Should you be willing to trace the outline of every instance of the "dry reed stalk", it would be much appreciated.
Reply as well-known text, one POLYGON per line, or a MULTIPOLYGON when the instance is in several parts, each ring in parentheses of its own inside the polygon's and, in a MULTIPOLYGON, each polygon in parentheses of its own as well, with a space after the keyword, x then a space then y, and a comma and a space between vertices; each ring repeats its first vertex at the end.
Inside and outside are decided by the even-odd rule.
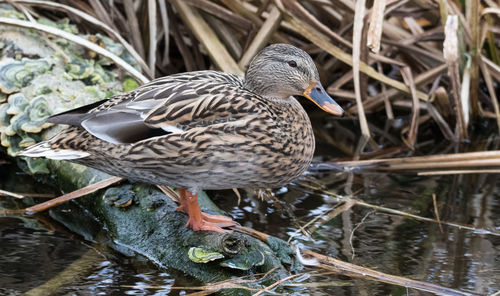
POLYGON ((132 0, 124 0, 124 8, 127 19, 127 22, 129 26, 130 33, 128 36, 131 40, 134 47, 140 55, 141 57, 145 57, 145 53, 143 43, 141 39, 142 34, 141 33, 138 20, 134 8, 134 4, 132 0))
POLYGON ((198 40, 204 45, 213 61, 220 69, 226 72, 241 75, 243 74, 243 72, 213 31, 205 21, 196 9, 179 0, 171 0, 171 2, 179 13, 183 20, 190 28, 198 40))
POLYGON ((149 37, 149 47, 148 58, 149 68, 153 70, 153 78, 155 78, 154 74, 154 70, 156 66, 156 62, 157 40, 157 15, 156 0, 148 0, 148 15, 149 37))
POLYGON ((281 13, 278 8, 273 6, 267 19, 262 25, 250 44, 245 52, 241 58, 238 64, 241 69, 245 69, 256 54, 264 47, 265 47, 271 37, 279 27, 282 18, 281 13))
POLYGON ((488 169, 500 167, 500 151, 484 151, 482 152, 476 152, 462 153, 439 155, 412 157, 384 159, 353 161, 347 161, 334 163, 335 166, 347 168, 359 168, 371 170, 391 171, 422 170, 428 171, 431 170, 440 170, 446 168, 450 169, 461 168, 483 168, 488 169))
POLYGON ((415 84, 411 70, 409 67, 403 67, 402 70, 402 75, 404 80, 406 84, 410 86, 412 97, 412 104, 411 123, 408 135, 407 144, 410 147, 414 147, 418 131, 418 125, 420 112, 419 107, 419 100, 416 93, 416 89, 415 84))
POLYGON ((3 190, 0 190, 0 196, 10 196, 15 198, 22 199, 26 197, 39 198, 53 198, 55 197, 54 194, 33 193, 19 193, 11 192, 3 190))
MULTIPOLYGON (((352 66, 352 56, 346 53, 326 40, 321 34, 301 21, 295 18, 285 17, 294 28, 298 32, 322 49, 331 54, 348 65, 352 66)), ((363 62, 360 62, 360 72, 361 72, 379 81, 409 94, 410 89, 403 83, 381 74, 363 62)), ((428 99, 427 95, 419 91, 418 91, 416 96, 425 101, 428 99)))
MULTIPOLYGON (((421 73, 414 78, 415 84, 417 87, 430 81, 431 81, 447 69, 447 64, 443 64, 436 67, 425 72, 421 73)), ((372 110, 383 104, 384 104, 384 95, 380 94, 372 99, 367 100, 363 103, 365 110, 372 110)), ((391 100, 399 94, 398 90, 394 89, 389 89, 385 95, 391 100)), ((352 107, 348 109, 349 112, 356 113, 356 107, 352 107)))
POLYGON ((384 18, 384 13, 387 2, 387 0, 375 0, 372 7, 371 12, 369 24, 368 34, 367 41, 367 45, 374 53, 378 53, 380 49, 380 42, 382 35, 383 22, 384 18))
POLYGON ((160 66, 165 66, 170 63, 170 50, 169 52, 170 44, 170 33, 168 16, 167 7, 166 3, 163 1, 159 1, 158 4, 160 8, 160 15, 162 23, 164 38, 165 43, 164 48, 162 61, 162 65, 160 66))
POLYGON ((89 2, 92 7, 98 18, 104 22, 107 25, 115 30, 117 30, 112 20, 108 11, 106 10, 101 1, 95 0, 89 0, 89 2))
POLYGON ((226 25, 223 21, 216 17, 210 14, 206 14, 205 18, 208 23, 213 29, 217 35, 226 46, 232 57, 237 61, 242 55, 243 50, 241 45, 235 33, 235 29, 232 27, 226 25))
POLYGON ((362 34, 364 22, 363 20, 365 11, 365 0, 357 0, 354 19, 353 38, 352 62, 353 70, 353 78, 356 102, 361 131, 364 138, 370 138, 370 133, 362 102, 362 98, 360 82, 360 77, 359 66, 361 55, 361 46, 362 34))
POLYGON ((349 263, 308 250, 304 250, 303 253, 317 259, 322 264, 318 267, 325 269, 335 271, 340 274, 358 278, 374 280, 417 290, 434 293, 440 295, 474 295, 467 292, 464 292, 429 283, 391 275, 349 263))
POLYGON ((40 212, 69 201, 78 198, 95 192, 99 190, 110 186, 119 182, 124 179, 117 177, 111 177, 106 179, 85 187, 71 192, 45 202, 36 205, 22 210, 21 211, 25 213, 36 213, 40 212))
POLYGON ((185 67, 187 71, 193 71, 198 70, 195 63, 194 59, 187 45, 182 36, 178 22, 175 19, 175 15, 170 8, 167 13, 169 20, 169 26, 171 29, 173 39, 179 50, 183 60, 185 67))
POLYGON ((439 226, 440 232, 443 233, 443 228, 440 219, 439 212, 437 204, 436 194, 434 193, 432 194, 433 204, 434 212, 439 226))
POLYGON ((479 113, 479 80, 480 77, 479 72, 479 67, 481 46, 480 9, 480 5, 481 5, 479 0, 466 0, 466 5, 465 5, 468 28, 470 28, 470 33, 471 41, 469 45, 470 47, 469 53, 470 53, 472 60, 470 71, 470 97, 473 117, 477 117, 479 113))
POLYGON ((447 19, 445 29, 445 39, 443 45, 443 52, 448 68, 448 74, 452 83, 453 91, 454 106, 456 114, 458 138, 461 140, 467 138, 467 127, 465 124, 463 111, 464 109, 460 95, 459 61, 458 31, 458 17, 450 15, 447 19))
POLYGON ((478 169, 476 170, 451 170, 431 171, 422 171, 417 173, 417 175, 422 176, 427 176, 448 175, 453 175, 474 174, 500 174, 500 169, 478 169))
POLYGON ((254 25, 250 21, 236 13, 235 13, 228 9, 222 6, 210 1, 206 0, 184 0, 187 4, 200 9, 214 16, 227 22, 232 25, 236 26, 244 31, 248 31, 252 29, 254 25))
POLYGON ((498 131, 500 134, 500 109, 495 87, 493 85, 493 81, 492 81, 490 73, 487 68, 484 62, 483 61, 479 61, 480 65, 480 68, 483 74, 483 77, 488 89, 489 95, 491 96, 491 100, 494 108, 498 131))

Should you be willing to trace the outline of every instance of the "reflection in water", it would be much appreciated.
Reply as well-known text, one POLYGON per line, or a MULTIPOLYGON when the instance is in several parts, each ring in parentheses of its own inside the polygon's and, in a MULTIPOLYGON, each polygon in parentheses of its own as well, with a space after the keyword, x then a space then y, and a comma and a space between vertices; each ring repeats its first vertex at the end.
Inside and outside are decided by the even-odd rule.
MULTIPOLYGON (((261 202, 257 211, 253 205, 255 201, 247 198, 240 208, 234 206, 236 201, 229 195, 216 194, 217 204, 233 200, 233 213, 237 213, 238 220, 261 231, 275 235, 286 240, 294 233, 294 241, 309 249, 383 272, 407 277, 461 290, 483 294, 494 293, 500 289, 500 237, 444 225, 442 233, 437 223, 417 221, 356 206, 323 225, 310 237, 296 232, 295 222, 303 225, 318 215, 323 214, 335 206, 337 198, 318 192, 310 192, 301 185, 305 180, 300 180, 276 196, 281 200, 286 200, 296 217, 288 217, 285 210, 265 209, 271 202, 261 202), (352 260, 352 250, 356 252, 352 260)), ((500 227, 500 185, 495 175, 444 176, 440 177, 416 177, 412 175, 394 175, 372 173, 354 175, 352 190, 357 198, 369 203, 412 213, 424 217, 435 218, 431 194, 436 193, 441 220, 472 225, 477 228, 498 231, 500 227)), ((363 289, 370 295, 405 294, 405 289, 368 281, 353 280, 355 286, 328 288, 329 292, 341 294, 360 293, 363 289)), ((336 173, 315 174, 319 183, 338 178, 336 173)), ((339 194, 343 194, 343 187, 336 183, 323 189, 339 194)), ((322 293, 328 291, 321 288, 322 293)))
MULTIPOLYGON (((36 218, 22 218, 0 217, 0 295, 16 295, 29 291, 28 295, 70 295, 74 293, 89 295, 108 295, 113 293, 135 295, 150 295, 148 290, 122 287, 125 285, 155 285, 169 287, 176 283, 173 276, 148 264, 139 258, 128 258, 102 246, 91 246, 77 237, 70 237, 61 232, 46 230, 44 225, 38 225, 36 218)), ((174 295, 178 293, 171 294, 169 289, 155 290, 158 295, 174 295)))

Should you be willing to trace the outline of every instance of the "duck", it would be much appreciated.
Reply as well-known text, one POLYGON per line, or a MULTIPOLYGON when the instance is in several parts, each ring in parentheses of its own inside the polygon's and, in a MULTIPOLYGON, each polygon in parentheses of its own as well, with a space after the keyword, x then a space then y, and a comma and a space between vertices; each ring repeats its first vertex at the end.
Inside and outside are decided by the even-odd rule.
POLYGON ((51 116, 47 121, 56 124, 64 124, 69 126, 50 139, 25 149, 20 155, 28 157, 44 157, 57 160, 64 160, 94 168, 112 175, 135 181, 178 188, 180 205, 177 210, 186 212, 188 216, 187 226, 196 231, 228 232, 223 228, 237 224, 229 217, 201 212, 196 194, 201 190, 219 190, 237 188, 278 188, 291 182, 305 172, 312 160, 315 148, 315 141, 311 123, 305 110, 294 96, 302 96, 313 102, 321 109, 333 115, 342 116, 345 112, 327 93, 321 84, 319 74, 312 58, 304 51, 290 44, 273 44, 264 48, 252 59, 243 78, 237 75, 211 70, 179 73, 153 80, 131 91, 116 95, 106 100, 51 116))

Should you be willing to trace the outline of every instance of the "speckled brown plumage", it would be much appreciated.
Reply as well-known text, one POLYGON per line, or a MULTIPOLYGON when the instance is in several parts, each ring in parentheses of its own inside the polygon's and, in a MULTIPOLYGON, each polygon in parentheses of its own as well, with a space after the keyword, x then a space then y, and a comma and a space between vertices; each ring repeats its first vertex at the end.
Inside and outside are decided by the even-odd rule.
POLYGON ((279 44, 271 46, 263 50, 251 63, 244 79, 235 75, 214 71, 202 71, 177 74, 155 80, 128 93, 116 96, 100 104, 54 116, 50 121, 73 125, 53 138, 25 151, 24 156, 45 156, 60 159, 65 159, 101 170, 110 174, 138 181, 185 188, 192 192, 204 189, 257 188, 274 188, 288 183, 303 173, 311 162, 314 151, 314 138, 310 122, 305 111, 293 96, 304 94, 329 113, 339 114, 343 111, 325 92, 319 82, 319 76, 312 60, 306 53, 292 46, 279 44))
POLYGON ((251 93, 243 88, 242 82, 238 77, 220 72, 205 71, 180 74, 157 80, 138 89, 128 96, 117 96, 90 112, 95 113, 104 112, 121 107, 127 103, 153 99, 159 101, 154 111, 143 121, 153 127, 174 126, 184 131, 146 139, 133 143, 123 143, 113 144, 95 137, 80 127, 72 127, 49 141, 51 149, 68 149, 88 152, 91 156, 71 160, 95 168, 111 174, 149 183, 168 185, 187 188, 193 191, 201 189, 222 189, 247 187, 272 188, 286 184, 303 173, 311 161, 314 150, 314 139, 309 120, 304 110, 294 98, 268 101, 251 93), (184 95, 180 99, 174 95, 169 98, 175 103, 165 104, 165 99, 157 99, 165 92, 171 92, 181 88, 193 90, 193 96, 184 95))

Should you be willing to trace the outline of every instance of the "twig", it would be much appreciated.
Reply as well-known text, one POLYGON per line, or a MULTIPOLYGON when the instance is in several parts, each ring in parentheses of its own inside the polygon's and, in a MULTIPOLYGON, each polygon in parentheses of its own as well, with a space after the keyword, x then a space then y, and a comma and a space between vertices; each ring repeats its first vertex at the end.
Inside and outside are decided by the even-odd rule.
POLYGON ((352 230, 349 237, 349 242, 351 249, 352 254, 351 259, 352 260, 354 260, 355 256, 355 250, 352 242, 354 234, 355 231, 363 224, 367 217, 373 213, 375 212, 373 211, 371 211, 366 214, 365 215, 360 222, 356 224, 356 225, 352 230))
MULTIPOLYGON (((337 58, 348 65, 352 66, 353 59, 351 55, 347 54, 338 47, 329 42, 319 33, 306 24, 295 18, 286 15, 285 18, 296 30, 299 33, 319 47, 337 58)), ((398 90, 408 93, 410 93, 410 89, 403 83, 387 76, 379 73, 374 69, 365 63, 360 62, 360 71, 369 76, 398 90)), ((428 96, 418 90, 417 94, 420 99, 425 101, 428 100, 428 96)))
POLYGON ((50 194, 34 193, 15 193, 3 190, 0 190, 0 196, 11 196, 16 198, 21 199, 28 197, 39 198, 53 198, 54 196, 54 194, 50 194))
POLYGON ((380 41, 382 34, 383 23, 384 17, 384 12, 386 5, 387 0, 375 0, 372 7, 371 11, 367 40, 367 45, 374 53, 378 53, 380 49, 380 41))
POLYGON ((364 21, 363 21, 365 9, 365 0, 357 0, 354 18, 353 39, 352 61, 353 71, 353 76, 354 88, 356 97, 356 101, 360 125, 361 131, 364 138, 367 139, 371 137, 370 132, 366 118, 362 101, 361 93, 360 80, 360 73, 359 69, 360 63, 361 45, 362 34, 364 21))
POLYGON ((156 53, 157 51, 157 13, 156 0, 148 0, 148 14, 149 36, 149 47, 148 58, 149 68, 152 70, 153 78, 155 78, 156 53))
POLYGON ((271 289, 285 282, 303 275, 302 273, 298 273, 300 274, 295 274, 282 279, 272 284, 256 293, 251 296, 257 296, 269 291, 271 289))
POLYGON ((245 69, 248 65, 253 57, 258 53, 258 51, 264 47, 279 26, 282 18, 281 13, 278 8, 274 7, 271 10, 271 11, 269 16, 263 24, 254 38, 246 51, 243 55, 238 64, 241 69, 245 69))
POLYGON ((185 23, 188 25, 196 37, 204 46, 207 50, 209 55, 213 61, 219 68, 225 72, 241 75, 243 75, 243 72, 228 52, 224 45, 220 41, 214 32, 204 20, 198 11, 194 8, 179 0, 171 0, 170 2, 174 5, 185 23))
POLYGON ((134 46, 137 50, 139 54, 143 57, 145 56, 145 52, 141 38, 142 35, 139 28, 139 25, 135 10, 134 9, 134 5, 132 0, 124 0, 124 8, 127 19, 127 22, 129 26, 130 33, 129 37, 130 37, 134 46))
POLYGON ((464 295, 462 296, 476 295, 469 293, 425 282, 418 281, 398 276, 387 274, 370 269, 345 262, 308 250, 304 250, 303 253, 312 256, 317 259, 322 263, 321 267, 328 270, 337 271, 340 273, 353 277, 374 280, 400 286, 407 287, 440 295, 464 295))
POLYGON ((106 179, 85 187, 63 195, 45 202, 36 205, 22 210, 27 213, 35 213, 40 212, 74 199, 93 193, 99 190, 122 181, 124 179, 117 177, 113 177, 106 179))
POLYGON ((7 191, 3 190, 0 190, 0 196, 2 195, 6 196, 10 196, 18 199, 22 199, 26 196, 20 194, 7 191))
POLYGON ((448 68, 448 74, 452 83, 453 93, 457 121, 458 139, 467 139, 467 128, 464 121, 463 109, 460 97, 460 89, 459 66, 458 61, 459 57, 458 44, 458 17, 449 15, 445 27, 445 39, 443 45, 443 52, 448 68))
POLYGON ((488 70, 485 63, 482 60, 478 63, 480 63, 480 68, 483 74, 483 77, 488 89, 488 91, 491 97, 491 101, 493 105, 494 108, 498 131, 500 134, 500 109, 497 96, 495 87, 493 86, 493 82, 491 78, 491 75, 488 70))
POLYGON ((437 204, 436 198, 436 194, 434 192, 432 195, 434 211, 436 217, 440 230, 441 233, 443 233, 443 229, 441 223, 438 209, 437 204))
POLYGON ((413 148, 417 139, 419 118, 420 113, 419 104, 419 100, 417 96, 417 92, 415 84, 411 70, 409 67, 403 67, 401 71, 404 80, 406 84, 410 86, 411 93, 412 97, 412 109, 411 118, 412 118, 410 127, 408 135, 408 141, 407 145, 411 148, 413 148))

